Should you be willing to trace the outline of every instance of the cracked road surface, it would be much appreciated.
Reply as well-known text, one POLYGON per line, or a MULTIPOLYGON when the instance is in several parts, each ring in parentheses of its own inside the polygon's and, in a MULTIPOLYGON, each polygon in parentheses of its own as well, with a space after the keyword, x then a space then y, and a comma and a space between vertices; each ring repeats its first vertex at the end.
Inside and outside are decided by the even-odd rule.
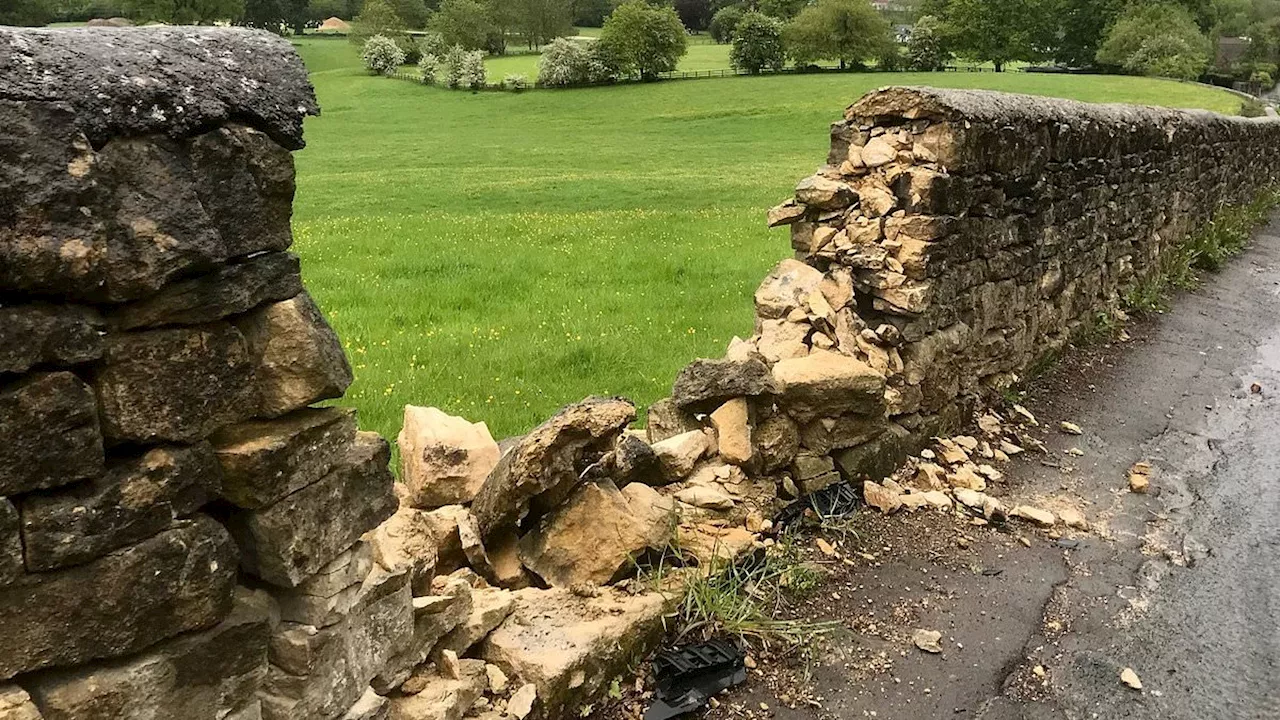
POLYGON ((851 631, 824 644, 802 668, 761 675, 706 717, 1039 720, 1043 719, 1280 720, 1280 220, 1275 219, 1245 252, 1198 290, 1178 297, 1171 312, 1135 329, 1135 339, 1093 356, 1091 368, 1064 363, 1028 404, 1041 421, 1049 455, 1028 454, 1007 466, 1002 495, 1046 503, 1070 497, 1096 526, 1094 532, 1068 534, 1081 542, 1069 550, 1027 526, 971 532, 914 514, 871 519, 857 552, 877 552, 876 560, 832 577, 822 590, 828 607, 845 608, 851 631), (1141 459, 1156 466, 1149 495, 1128 492, 1127 469, 1141 459), (943 654, 919 653, 908 641, 912 627, 942 630, 943 654), (1126 666, 1138 673, 1144 688, 1136 691, 1119 682, 1126 666), (1059 420, 1070 420, 1085 429, 1080 437, 1055 432, 1059 420), (810 687, 806 702, 797 700, 801 683, 810 687))

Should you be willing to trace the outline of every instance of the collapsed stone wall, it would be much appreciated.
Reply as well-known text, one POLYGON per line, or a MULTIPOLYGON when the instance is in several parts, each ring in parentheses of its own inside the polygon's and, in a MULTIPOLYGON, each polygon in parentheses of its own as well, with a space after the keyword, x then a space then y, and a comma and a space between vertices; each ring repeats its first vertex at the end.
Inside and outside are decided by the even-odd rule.
POLYGON ((387 442, 357 429, 352 411, 315 404, 342 395, 352 376, 336 338, 304 289, 290 242, 293 165, 304 116, 318 111, 303 68, 287 43, 263 32, 163 29, 0 32, 0 718, 398 719, 568 717, 657 643, 673 595, 627 580, 650 553, 676 554, 668 584, 771 542, 764 534, 780 503, 838 480, 882 476, 897 452, 961 420, 969 398, 1005 381, 1156 267, 1160 254, 1221 202, 1241 199, 1273 178, 1280 125, 1201 114, 1099 106, 991 94, 889 89, 864 97, 834 129, 831 162, 769 216, 773 225, 790 224, 797 257, 781 263, 756 292, 757 334, 733 343, 724 359, 692 362, 636 431, 636 407, 620 398, 591 398, 569 406, 523 437, 494 442, 485 425, 411 406, 399 438, 403 483, 392 483, 387 442))

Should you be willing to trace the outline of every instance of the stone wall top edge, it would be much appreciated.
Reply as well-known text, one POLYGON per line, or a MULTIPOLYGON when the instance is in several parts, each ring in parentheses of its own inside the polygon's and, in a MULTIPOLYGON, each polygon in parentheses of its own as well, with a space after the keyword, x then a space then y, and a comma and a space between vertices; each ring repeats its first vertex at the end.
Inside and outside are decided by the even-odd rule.
POLYGON ((1087 121, 1127 128, 1192 124, 1197 125, 1223 124, 1243 126, 1271 125, 1280 128, 1276 118, 1249 118, 1225 115, 1207 110, 1180 109, 1113 103, 1093 103, 1057 98, 983 90, 948 89, 917 86, 888 86, 871 91, 847 108, 845 117, 900 117, 908 119, 923 118, 1026 125, 1087 121))
POLYGON ((0 27, 0 101, 49 103, 69 108, 79 129, 98 145, 113 137, 157 133, 184 137, 230 120, 253 125, 289 149, 302 148, 302 119, 320 112, 304 66, 289 41, 264 31, 235 28, 179 27, 27 29, 0 27))

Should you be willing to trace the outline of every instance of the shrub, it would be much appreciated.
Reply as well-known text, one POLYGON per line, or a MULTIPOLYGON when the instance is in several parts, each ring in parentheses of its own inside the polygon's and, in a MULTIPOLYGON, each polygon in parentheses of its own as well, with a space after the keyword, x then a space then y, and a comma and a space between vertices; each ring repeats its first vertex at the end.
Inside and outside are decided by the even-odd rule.
POLYGON ((522 74, 507 74, 504 78, 502 84, 504 89, 517 92, 525 90, 529 87, 529 82, 526 76, 522 74))
POLYGON ((722 8, 716 12, 711 21, 708 30, 713 40, 719 43, 727 43, 732 41, 737 26, 744 15, 743 9, 735 4, 722 8))
POLYGON ((1275 84, 1272 75, 1269 71, 1259 69, 1252 72, 1249 79, 1251 83, 1256 83, 1265 88, 1272 88, 1275 84))
POLYGON ((393 40, 381 35, 375 35, 365 42, 361 54, 366 68, 373 72, 384 75, 389 75, 395 72, 405 60, 405 53, 393 40))
POLYGON ((471 89, 483 89, 487 82, 487 73, 484 61, 485 52, 476 50, 464 53, 461 64, 460 84, 471 89))
POLYGON ((907 51, 909 67, 914 70, 930 72, 943 70, 951 58, 951 53, 946 50, 939 20, 933 16, 925 15, 920 18, 915 25, 907 45, 907 51))
POLYGON ((462 86, 464 60, 467 53, 461 46, 455 45, 449 49, 444 58, 443 64, 444 70, 444 85, 452 90, 462 86))
POLYGON ((1263 117, 1266 113, 1265 106, 1259 100, 1251 98, 1243 101, 1240 111, 1240 115, 1247 117, 1263 117))
POLYGON ((538 63, 538 84, 545 87, 562 87, 587 84, 591 77, 591 53, 589 48, 578 42, 564 38, 557 38, 546 46, 538 63))
POLYGON ((903 53, 900 45, 895 42, 885 45, 877 59, 877 66, 879 70, 889 72, 896 72, 904 70, 908 67, 908 59, 903 53))
POLYGON ((422 56, 434 55, 437 59, 444 56, 448 52, 448 47, 442 35, 438 32, 431 31, 426 33, 417 39, 417 45, 422 56))
POLYGON ((655 79, 661 73, 673 71, 687 48, 687 32, 673 9, 654 7, 640 0, 628 0, 614 10, 605 23, 598 41, 622 73, 635 74, 646 80, 655 79))
POLYGON ((759 73, 764 69, 777 71, 782 69, 784 62, 784 52, 782 38, 782 23, 776 19, 757 12, 749 12, 743 16, 737 26, 730 55, 730 62, 734 68, 755 74, 759 73))
POLYGON ((441 67, 441 61, 435 54, 423 54, 418 63, 418 65, 421 75, 421 83, 431 85, 436 83, 441 67))

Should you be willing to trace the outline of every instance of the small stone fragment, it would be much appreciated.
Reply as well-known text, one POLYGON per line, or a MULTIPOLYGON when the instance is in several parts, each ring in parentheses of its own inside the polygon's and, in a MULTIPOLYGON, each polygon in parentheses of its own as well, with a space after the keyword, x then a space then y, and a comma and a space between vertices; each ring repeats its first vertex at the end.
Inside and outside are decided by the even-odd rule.
POLYGON ((491 664, 486 664, 485 668, 488 684, 489 693, 496 695, 501 695, 505 693, 508 687, 509 679, 502 670, 495 665, 491 664))
POLYGON ((1143 686, 1139 677, 1133 669, 1126 667, 1121 672, 1120 679, 1123 684, 1135 690, 1142 690, 1143 686))
POLYGON ((534 703, 537 697, 537 690, 536 686, 530 683, 522 686, 512 695, 507 704, 507 714, 519 720, 523 720, 532 712, 534 703))
POLYGON ((864 499, 868 504, 886 514, 890 514, 902 507, 902 501, 897 494, 872 481, 863 481, 864 499))
POLYGON ((1066 434, 1075 435, 1082 435, 1084 430, 1078 425, 1068 421, 1061 421, 1059 425, 1059 429, 1066 434))
POLYGON ((1083 530, 1088 530, 1088 524, 1083 514, 1079 511, 1073 508, 1062 508, 1057 512, 1058 516, 1067 527, 1083 530))
POLYGON ((753 455, 752 444, 752 434, 749 418, 749 407, 746 398, 735 398, 724 403, 710 415, 710 421, 716 431, 719 455, 725 460, 736 465, 743 465, 751 461, 753 455))
POLYGON ((1056 522, 1056 518, 1052 512, 1034 506, 1026 505, 1017 505, 1008 513, 1012 516, 1028 520, 1043 527, 1052 527, 1056 522))
POLYGON ((915 646, 919 649, 928 653, 937 654, 942 652, 940 641, 943 635, 938 631, 922 629, 917 629, 913 634, 912 639, 915 646))
POLYGON ((1153 469, 1150 463, 1144 462, 1138 462, 1131 467, 1128 480, 1130 491, 1136 493, 1147 493, 1150 483, 1150 476, 1153 469))
POLYGON ((705 455, 709 448, 708 436, 701 430, 692 430, 653 444, 652 448, 658 459, 667 482, 676 482, 690 474, 698 461, 705 455))

